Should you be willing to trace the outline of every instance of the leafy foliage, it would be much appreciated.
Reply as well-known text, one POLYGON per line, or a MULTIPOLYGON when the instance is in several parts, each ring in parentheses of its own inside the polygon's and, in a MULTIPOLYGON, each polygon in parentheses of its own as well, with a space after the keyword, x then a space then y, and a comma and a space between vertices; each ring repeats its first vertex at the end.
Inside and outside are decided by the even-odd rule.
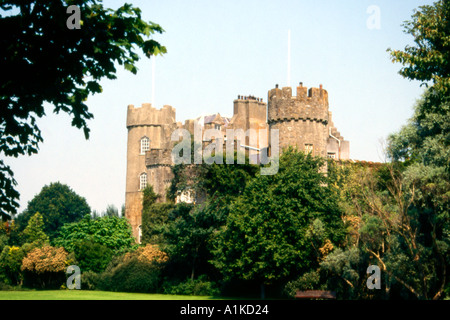
POLYGON ((48 245, 49 241, 49 237, 45 234, 44 229, 44 224, 42 215, 38 212, 36 214, 31 217, 26 228, 25 228, 23 232, 25 239, 25 241, 30 243, 37 242, 41 244, 47 243, 48 245))
POLYGON ((49 246, 45 246, 41 248, 36 248, 29 253, 27 255, 23 260, 22 265, 22 270, 34 272, 38 273, 51 272, 61 272, 65 271, 65 263, 68 255, 64 248, 57 248, 49 246))
POLYGON ((111 260, 113 256, 113 251, 105 245, 101 244, 86 239, 84 240, 76 241, 73 246, 73 251, 76 262, 76 264, 80 269, 82 273, 90 271, 97 273, 103 272, 111 260))
POLYGON ((69 254, 62 248, 58 248, 50 246, 45 246, 41 248, 35 248, 25 256, 22 262, 21 270, 24 271, 25 282, 26 286, 44 288, 57 288, 64 284, 66 263, 69 254))
POLYGON ((42 214, 44 225, 44 231, 50 238, 52 240, 56 237, 61 227, 65 224, 77 221, 84 217, 85 215, 90 213, 90 208, 85 198, 80 196, 76 193, 68 186, 59 182, 55 182, 45 186, 42 189, 28 204, 26 209, 15 219, 18 225, 19 229, 23 230, 28 223, 29 219, 38 212, 42 214))
POLYGON ((105 246, 111 250, 115 254, 122 253, 133 248, 135 245, 135 241, 132 235, 130 226, 125 218, 109 217, 108 216, 96 219, 92 219, 90 215, 86 215, 83 219, 77 222, 66 224, 61 228, 60 236, 54 241, 56 245, 63 247, 69 252, 73 252, 80 241, 88 240, 105 246))
MULTIPOLYGON (((43 141, 37 120, 45 115, 44 103, 52 104, 54 113, 64 112, 72 116, 72 126, 83 129, 86 138, 90 137, 87 121, 94 117, 85 102, 89 95, 102 92, 100 79, 116 79, 116 64, 123 65, 126 70, 136 73, 137 69, 135 65, 140 56, 135 52, 136 47, 142 50, 147 57, 165 53, 166 49, 153 39, 145 39, 156 33, 162 33, 163 29, 155 23, 142 21, 141 10, 129 4, 125 4, 116 10, 104 8, 101 1, 91 0, 82 0, 72 1, 10 0, 1 2, 1 9, 8 14, 0 16, 0 70, 11 70, 0 74, 0 108, 2 112, 0 116, 0 154, 7 156, 30 155, 38 152, 39 143, 43 141), (81 29, 67 30, 66 21, 69 17, 66 13, 67 5, 76 4, 81 12, 81 29)), ((0 210, 1 214, 16 213, 18 193, 15 189, 17 183, 14 179, 12 170, 1 159, 0 164, 0 210)))
POLYGON ((168 222, 170 212, 176 207, 171 203, 154 203, 148 207, 144 207, 142 215, 142 232, 141 243, 146 244, 148 243, 153 244, 161 244, 165 241, 163 236, 165 228, 168 222))
POLYGON ((219 295, 220 291, 217 286, 214 282, 208 281, 205 275, 201 275, 198 279, 187 279, 184 281, 180 282, 176 280, 168 281, 163 282, 163 291, 165 294, 178 295, 184 295, 207 296, 212 296, 219 295))
POLYGON ((103 290, 131 292, 141 292, 154 293, 159 291, 161 280, 161 269, 163 265, 167 260, 166 254, 162 252, 154 246, 148 245, 145 247, 114 258, 103 273, 99 277, 96 281, 97 288, 103 290))
POLYGON ((0 282, 8 283, 12 285, 17 285, 21 282, 22 278, 21 269, 22 263, 25 253, 20 247, 14 246, 5 246, 0 254, 0 282))
POLYGON ((412 16, 412 20, 407 21, 403 24, 405 33, 412 35, 414 38, 415 46, 406 46, 404 51, 387 49, 390 51, 393 62, 398 62, 405 66, 398 73, 407 78, 413 80, 418 80, 425 84, 431 80, 437 92, 438 91, 448 95, 450 88, 450 3, 446 0, 440 0, 430 5, 425 5, 418 8, 412 16))
POLYGON ((171 259, 171 263, 179 266, 183 266, 185 270, 177 272, 178 277, 188 275, 193 280, 199 268, 204 271, 209 265, 208 261, 211 257, 210 252, 210 242, 214 232, 217 228, 217 223, 214 222, 215 216, 201 209, 203 207, 194 207, 189 204, 179 203, 170 213, 169 218, 163 234, 165 241, 162 247, 168 254, 171 259))
POLYGON ((450 236, 449 238, 450 220, 448 209, 450 202, 450 121, 450 88, 449 47, 450 31, 449 27, 450 5, 449 1, 437 1, 431 6, 423 6, 413 16, 411 21, 405 23, 406 32, 413 36, 418 47, 406 47, 404 52, 396 51, 391 53, 396 61, 406 65, 400 72, 405 77, 423 82, 432 80, 433 84, 425 93, 415 107, 413 116, 399 132, 389 136, 388 154, 393 161, 404 161, 407 165, 397 186, 393 195, 398 197, 400 189, 408 191, 410 200, 407 210, 408 215, 406 221, 413 231, 408 237, 403 233, 391 240, 391 251, 386 258, 386 268, 393 270, 393 277, 397 280, 415 297, 436 299, 442 296, 448 283, 450 236))
POLYGON ((280 280, 286 280, 302 271, 307 271, 316 266, 317 256, 311 243, 311 239, 306 236, 308 229, 315 219, 320 219, 324 226, 324 239, 330 239, 333 243, 338 243, 343 240, 343 227, 335 198, 326 183, 326 176, 320 171, 324 163, 323 160, 306 155, 291 148, 285 151, 280 160, 280 169, 277 175, 259 176, 251 181, 243 193, 232 206, 226 225, 219 236, 216 244, 214 264, 221 270, 226 278, 237 278, 247 280, 256 280, 261 283, 270 284, 280 280))

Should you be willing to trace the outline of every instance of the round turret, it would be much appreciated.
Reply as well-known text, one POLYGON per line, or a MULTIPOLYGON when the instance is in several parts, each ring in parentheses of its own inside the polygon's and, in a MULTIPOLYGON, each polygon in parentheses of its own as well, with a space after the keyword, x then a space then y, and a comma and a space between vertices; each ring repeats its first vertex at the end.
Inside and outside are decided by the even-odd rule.
POLYGON ((328 120, 328 92, 322 88, 321 84, 319 88, 311 88, 308 90, 301 82, 297 88, 297 95, 292 97, 292 88, 288 87, 278 88, 278 86, 268 91, 268 119, 269 129, 279 129, 279 143, 280 151, 289 146, 296 146, 299 150, 312 153, 313 155, 326 157, 326 153, 328 134, 327 130, 328 120))

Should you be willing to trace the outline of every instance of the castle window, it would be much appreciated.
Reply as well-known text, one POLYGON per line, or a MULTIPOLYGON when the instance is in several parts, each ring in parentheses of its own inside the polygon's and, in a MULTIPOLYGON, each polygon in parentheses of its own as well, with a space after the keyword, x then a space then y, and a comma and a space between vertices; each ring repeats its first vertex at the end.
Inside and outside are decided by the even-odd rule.
POLYGON ((147 175, 146 173, 142 173, 141 175, 140 173, 140 188, 138 189, 142 190, 146 188, 147 186, 147 175))
POLYGON ((141 243, 142 235, 142 227, 140 224, 138 227, 138 241, 139 245, 141 243))
POLYGON ((215 129, 220 130, 221 130, 221 126, 219 124, 215 124, 214 127, 215 129))
POLYGON ((150 147, 150 142, 149 138, 145 137, 143 137, 140 141, 140 154, 145 154, 146 151, 149 151, 150 147))
POLYGON ((305 144, 305 150, 304 148, 305 154, 309 154, 313 155, 313 144, 305 144))

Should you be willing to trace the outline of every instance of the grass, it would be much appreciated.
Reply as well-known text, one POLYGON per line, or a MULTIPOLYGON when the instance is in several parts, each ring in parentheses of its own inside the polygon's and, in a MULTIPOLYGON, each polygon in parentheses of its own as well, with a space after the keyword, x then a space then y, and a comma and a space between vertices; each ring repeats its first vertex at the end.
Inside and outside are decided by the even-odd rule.
POLYGON ((155 294, 133 293, 98 291, 76 290, 23 290, 19 291, 0 291, 0 300, 202 300, 215 299, 211 296, 193 296, 173 295, 155 294))

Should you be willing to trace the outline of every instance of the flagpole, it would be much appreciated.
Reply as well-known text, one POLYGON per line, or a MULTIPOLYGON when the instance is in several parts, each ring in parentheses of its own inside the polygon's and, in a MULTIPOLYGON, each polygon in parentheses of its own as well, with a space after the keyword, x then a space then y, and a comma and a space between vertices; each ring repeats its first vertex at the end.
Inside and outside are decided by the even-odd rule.
POLYGON ((289 88, 291 80, 290 77, 292 76, 290 75, 291 69, 290 63, 291 65, 291 52, 290 54, 291 48, 291 31, 289 28, 288 33, 288 46, 287 63, 287 85, 289 88))

